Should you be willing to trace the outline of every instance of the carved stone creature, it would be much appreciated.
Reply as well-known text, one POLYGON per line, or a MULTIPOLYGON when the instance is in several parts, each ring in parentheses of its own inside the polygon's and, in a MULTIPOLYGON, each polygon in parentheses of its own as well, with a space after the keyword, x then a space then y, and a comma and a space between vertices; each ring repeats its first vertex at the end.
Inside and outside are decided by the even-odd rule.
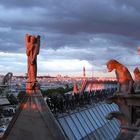
POLYGON ((31 35, 30 37, 28 34, 26 34, 25 39, 26 48, 26 52, 28 59, 28 82, 34 83, 35 81, 36 83, 37 71, 37 55, 39 54, 40 44, 40 38, 39 34, 37 37, 31 35))
POLYGON ((136 67, 133 72, 134 74, 134 79, 135 77, 134 81, 135 83, 134 84, 135 90, 140 90, 140 72, 138 68, 139 67, 136 67))
POLYGON ((117 81, 118 79, 118 88, 117 92, 120 93, 125 93, 129 94, 134 92, 134 90, 133 86, 134 82, 131 75, 129 71, 124 65, 113 59, 109 60, 106 64, 108 69, 108 72, 113 72, 111 71, 115 70, 117 81))
POLYGON ((130 124, 128 123, 131 122, 131 118, 130 113, 129 114, 130 109, 126 104, 125 99, 124 101, 123 96, 119 95, 114 95, 114 96, 107 99, 106 101, 109 105, 110 104, 114 103, 118 105, 119 111, 120 112, 114 112, 116 113, 112 112, 106 117, 109 119, 111 119, 110 116, 117 118, 118 117, 119 122, 120 120, 121 126, 122 126, 126 124, 130 124))

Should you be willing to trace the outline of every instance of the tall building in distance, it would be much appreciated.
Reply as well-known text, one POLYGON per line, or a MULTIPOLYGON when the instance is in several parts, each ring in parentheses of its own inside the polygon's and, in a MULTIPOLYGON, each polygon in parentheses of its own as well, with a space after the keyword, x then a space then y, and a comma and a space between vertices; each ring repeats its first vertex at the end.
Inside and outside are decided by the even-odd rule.
POLYGON ((83 77, 86 77, 86 71, 84 66, 83 69, 83 77))

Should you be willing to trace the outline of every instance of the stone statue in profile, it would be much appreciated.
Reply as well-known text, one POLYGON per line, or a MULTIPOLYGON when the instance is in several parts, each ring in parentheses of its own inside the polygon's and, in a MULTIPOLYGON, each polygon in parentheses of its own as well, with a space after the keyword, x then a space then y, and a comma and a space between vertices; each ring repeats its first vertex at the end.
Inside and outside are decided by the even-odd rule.
POLYGON ((134 86, 135 90, 140 90, 140 71, 138 67, 136 67, 133 72, 134 74, 134 86))
POLYGON ((37 82, 36 80, 37 74, 37 55, 39 54, 40 46, 40 38, 39 34, 36 38, 36 36, 26 34, 25 38, 26 52, 27 57, 28 61, 28 81, 26 82, 31 83, 33 84, 37 82))
POLYGON ((110 72, 114 70, 115 70, 116 76, 118 83, 119 87, 118 85, 118 89, 117 92, 120 93, 125 93, 129 94, 134 93, 134 88, 133 86, 134 82, 130 73, 128 69, 122 64, 117 61, 117 60, 112 59, 110 60, 106 63, 107 67, 109 73, 110 72))

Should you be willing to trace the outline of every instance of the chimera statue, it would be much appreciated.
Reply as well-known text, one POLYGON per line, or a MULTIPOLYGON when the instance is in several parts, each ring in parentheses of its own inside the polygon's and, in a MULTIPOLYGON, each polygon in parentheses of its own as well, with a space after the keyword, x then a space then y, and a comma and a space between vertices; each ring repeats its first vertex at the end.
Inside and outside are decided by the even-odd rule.
POLYGON ((118 79, 118 85, 119 83, 118 91, 116 92, 121 93, 126 93, 130 94, 130 93, 134 92, 133 84, 134 82, 131 75, 129 71, 124 65, 113 59, 111 60, 110 60, 106 63, 108 70, 108 72, 112 72, 110 71, 115 70, 117 81, 118 79))

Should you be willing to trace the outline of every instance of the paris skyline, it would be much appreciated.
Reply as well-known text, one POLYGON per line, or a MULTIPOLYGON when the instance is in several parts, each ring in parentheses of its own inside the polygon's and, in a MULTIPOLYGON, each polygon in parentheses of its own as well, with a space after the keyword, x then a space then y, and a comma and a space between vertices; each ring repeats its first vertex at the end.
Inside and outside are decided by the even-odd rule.
POLYGON ((38 58, 38 74, 48 74, 53 75, 57 74, 68 75, 81 75, 83 66, 85 66, 88 75, 92 75, 92 70, 94 75, 99 76, 113 76, 114 72, 108 74, 105 64, 108 60, 114 58, 126 65, 131 72, 133 71, 135 67, 140 65, 140 58, 137 53, 137 47, 140 43, 140 34, 139 30, 140 24, 140 2, 136 0, 106 0, 102 1, 96 0, 70 0, 72 1, 63 0, 59 1, 55 0, 38 1, 36 0, 26 1, 11 0, 10 2, 7 0, 0 1, 0 20, 1 18, 0 27, 0 73, 12 72, 15 74, 22 74, 26 73, 27 65, 25 50, 25 45, 24 38, 26 33, 33 34, 41 34, 41 49, 38 58))

